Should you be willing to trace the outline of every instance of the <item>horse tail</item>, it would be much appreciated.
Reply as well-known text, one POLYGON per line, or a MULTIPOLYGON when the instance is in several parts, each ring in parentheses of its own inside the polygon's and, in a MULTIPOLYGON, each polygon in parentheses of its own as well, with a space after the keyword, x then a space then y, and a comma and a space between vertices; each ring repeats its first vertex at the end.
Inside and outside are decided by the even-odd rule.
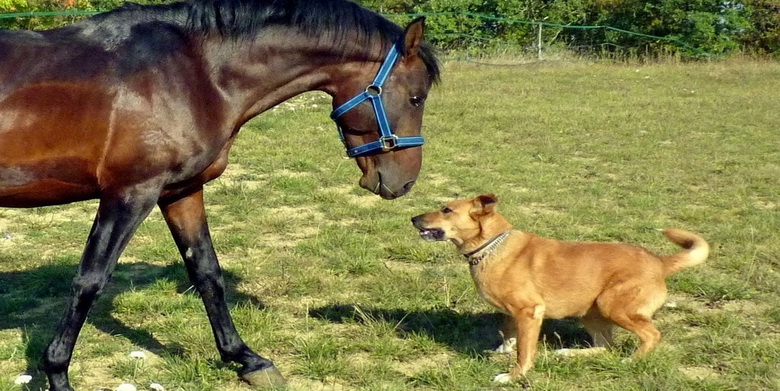
POLYGON ((709 254, 709 244, 699 235, 680 229, 663 229, 661 231, 669 240, 683 248, 684 250, 670 256, 660 257, 663 262, 665 275, 668 276, 682 269, 695 266, 704 262, 709 254))

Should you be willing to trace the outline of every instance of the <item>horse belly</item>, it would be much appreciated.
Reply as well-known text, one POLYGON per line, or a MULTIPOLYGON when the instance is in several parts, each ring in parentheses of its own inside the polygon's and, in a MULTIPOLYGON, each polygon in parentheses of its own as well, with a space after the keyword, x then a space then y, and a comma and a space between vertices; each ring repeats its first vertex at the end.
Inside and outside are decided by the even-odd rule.
POLYGON ((32 207, 66 203, 93 198, 97 195, 96 170, 105 144, 108 114, 105 94, 87 86, 62 83, 41 83, 19 87, 9 94, 0 97, 0 207, 32 207))
POLYGON ((33 207, 62 204, 96 198, 98 194, 99 188, 93 163, 80 157, 47 157, 43 159, 19 161, 4 159, 0 153, 0 207, 33 207))
POLYGON ((44 159, 19 161, 4 159, 0 156, 0 207, 33 207, 62 204, 96 198, 99 191, 98 182, 96 178, 94 165, 91 161, 78 157, 48 157, 44 159))
POLYGON ((44 179, 22 186, 6 188, 0 188, 0 207, 27 208, 56 205, 96 198, 97 192, 94 187, 60 182, 56 180, 48 179, 44 179))

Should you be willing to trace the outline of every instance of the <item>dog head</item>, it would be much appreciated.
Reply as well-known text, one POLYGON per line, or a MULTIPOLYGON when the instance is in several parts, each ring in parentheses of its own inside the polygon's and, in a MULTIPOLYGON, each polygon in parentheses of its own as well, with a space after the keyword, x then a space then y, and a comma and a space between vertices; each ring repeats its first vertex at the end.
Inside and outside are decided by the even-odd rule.
MULTIPOLYGON (((505 224, 495 228, 506 230, 507 222, 494 211, 498 200, 494 194, 484 194, 468 200, 456 200, 449 203, 439 210, 416 216, 411 219, 412 223, 419 231, 420 236, 426 241, 441 241, 450 240, 460 248, 466 243, 477 244, 481 241, 491 238, 497 233, 493 233, 495 224, 489 223, 497 219, 505 224)), ((504 232, 498 229, 498 233, 504 232)))

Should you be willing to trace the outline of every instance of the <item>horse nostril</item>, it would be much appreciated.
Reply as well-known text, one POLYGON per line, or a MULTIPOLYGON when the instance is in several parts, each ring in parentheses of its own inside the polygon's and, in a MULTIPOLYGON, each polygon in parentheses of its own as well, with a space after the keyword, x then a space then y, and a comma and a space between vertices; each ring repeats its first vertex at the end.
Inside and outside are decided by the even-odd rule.
POLYGON ((403 186, 403 192, 404 194, 410 191, 413 186, 414 186, 415 182, 416 181, 411 181, 407 183, 403 186))

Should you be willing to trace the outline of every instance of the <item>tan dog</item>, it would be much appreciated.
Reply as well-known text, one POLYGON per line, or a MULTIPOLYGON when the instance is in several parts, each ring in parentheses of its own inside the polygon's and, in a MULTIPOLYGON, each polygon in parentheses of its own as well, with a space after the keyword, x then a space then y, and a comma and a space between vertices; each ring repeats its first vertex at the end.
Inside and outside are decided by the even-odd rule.
POLYGON ((481 298, 510 316, 503 329, 504 348, 515 335, 517 339, 517 364, 511 372, 498 375, 492 380, 505 383, 523 376, 532 367, 543 318, 580 317, 595 346, 601 348, 612 345, 612 325, 617 325, 636 334, 642 342, 633 357, 640 357, 652 350, 660 341, 660 332, 652 325, 652 315, 665 303, 667 291, 664 278, 682 269, 700 264, 707 258, 709 251, 708 243, 698 235, 678 229, 665 229, 661 233, 685 250, 670 256, 658 256, 640 247, 617 243, 565 242, 545 238, 515 230, 509 222, 496 212, 497 197, 488 193, 469 200, 457 200, 449 203, 441 210, 413 217, 412 222, 424 240, 435 241, 451 240, 469 261, 471 274, 481 298))

